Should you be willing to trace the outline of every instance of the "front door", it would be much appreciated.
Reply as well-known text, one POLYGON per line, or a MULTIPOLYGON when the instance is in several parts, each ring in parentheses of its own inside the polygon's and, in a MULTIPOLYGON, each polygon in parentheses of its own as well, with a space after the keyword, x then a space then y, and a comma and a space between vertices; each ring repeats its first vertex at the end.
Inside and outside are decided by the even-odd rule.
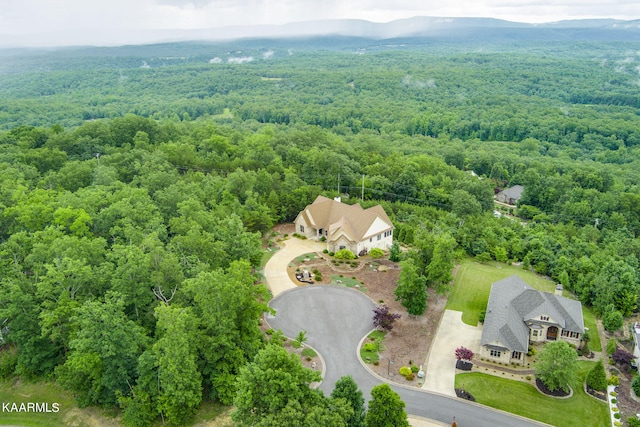
POLYGON ((550 326, 547 330, 547 340, 549 341, 553 341, 557 339, 558 332, 558 328, 554 326, 550 326))

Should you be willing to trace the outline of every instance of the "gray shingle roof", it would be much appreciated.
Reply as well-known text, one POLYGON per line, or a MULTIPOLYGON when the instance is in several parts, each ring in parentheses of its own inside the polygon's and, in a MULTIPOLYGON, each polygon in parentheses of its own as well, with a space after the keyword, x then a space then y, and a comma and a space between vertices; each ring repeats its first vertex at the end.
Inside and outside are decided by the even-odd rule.
POLYGON ((500 347, 513 351, 526 352, 528 348, 529 328, 525 322, 529 320, 540 320, 540 316, 544 315, 555 321, 564 329, 574 332, 584 333, 584 327, 581 303, 567 298, 550 293, 535 290, 530 287, 519 277, 515 275, 494 283, 492 286, 486 313, 481 340, 481 345, 488 345, 494 347, 500 347))

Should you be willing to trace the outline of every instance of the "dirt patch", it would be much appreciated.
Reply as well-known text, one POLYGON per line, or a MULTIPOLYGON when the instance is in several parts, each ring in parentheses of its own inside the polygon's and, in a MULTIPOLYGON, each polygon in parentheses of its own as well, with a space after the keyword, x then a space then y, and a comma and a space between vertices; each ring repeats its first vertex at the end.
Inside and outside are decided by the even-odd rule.
MULTIPOLYGON (((404 308, 395 298, 393 292, 397 284, 400 272, 398 264, 385 259, 373 259, 368 256, 364 256, 352 261, 344 261, 336 260, 325 253, 316 252, 307 257, 300 257, 291 263, 288 272, 292 280, 300 286, 336 285, 351 287, 364 293, 377 303, 389 306, 391 312, 402 314, 401 319, 396 322, 392 331, 386 335, 384 342, 385 350, 381 353, 378 365, 368 364, 369 368, 382 377, 403 384, 419 387, 422 382, 417 378, 410 382, 398 373, 401 366, 424 365, 441 319, 446 302, 446 297, 437 297, 433 290, 428 290, 428 308, 422 316, 409 316, 404 308), (309 271, 313 285, 296 280, 296 272, 309 271)), ((280 230, 279 226, 274 230, 280 230)))

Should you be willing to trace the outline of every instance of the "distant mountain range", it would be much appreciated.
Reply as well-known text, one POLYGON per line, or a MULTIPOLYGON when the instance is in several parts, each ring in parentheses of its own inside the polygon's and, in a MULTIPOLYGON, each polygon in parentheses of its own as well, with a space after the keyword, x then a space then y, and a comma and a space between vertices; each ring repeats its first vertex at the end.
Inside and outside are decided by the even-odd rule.
POLYGON ((379 40, 414 37, 457 40, 461 39, 484 40, 569 40, 640 41, 640 20, 591 19, 585 20, 571 20, 539 24, 522 23, 490 18, 468 18, 415 17, 383 23, 376 23, 364 20, 325 20, 293 23, 277 25, 235 26, 192 30, 120 31, 114 34, 65 32, 24 36, 13 36, 0 34, 0 47, 64 46, 83 45, 114 46, 128 44, 143 44, 184 41, 221 40, 229 40, 245 38, 283 38, 329 36, 355 37, 379 40))

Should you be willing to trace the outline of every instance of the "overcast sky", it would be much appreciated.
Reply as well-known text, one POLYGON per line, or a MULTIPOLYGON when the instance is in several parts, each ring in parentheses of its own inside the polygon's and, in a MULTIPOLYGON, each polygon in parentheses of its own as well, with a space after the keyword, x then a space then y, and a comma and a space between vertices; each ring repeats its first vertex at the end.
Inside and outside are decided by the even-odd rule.
POLYGON ((51 39, 53 33, 66 33, 68 37, 84 37, 88 40, 117 40, 132 30, 188 29, 221 27, 234 25, 275 24, 323 19, 357 18, 378 22, 386 22, 396 19, 418 16, 465 17, 490 17, 530 23, 550 22, 567 19, 600 18, 614 18, 627 20, 640 18, 640 1, 636 0, 0 0, 0 35, 25 36, 35 40, 45 34, 51 39))

